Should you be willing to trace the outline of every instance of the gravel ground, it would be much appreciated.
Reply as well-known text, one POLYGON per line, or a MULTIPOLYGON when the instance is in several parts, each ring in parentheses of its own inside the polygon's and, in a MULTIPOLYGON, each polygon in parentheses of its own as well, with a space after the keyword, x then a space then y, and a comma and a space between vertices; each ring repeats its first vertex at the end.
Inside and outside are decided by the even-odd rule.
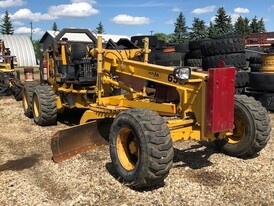
MULTIPOLYGON (((122 184, 118 180, 110 161, 108 146, 103 146, 92 151, 77 156, 58 164, 51 161, 50 138, 56 131, 66 128, 65 124, 59 123, 55 126, 47 127, 40 127, 34 124, 33 120, 25 117, 21 106, 22 102, 17 102, 11 97, 0 97, 0 198, 0 205, 118 205, 122 206, 139 205, 171 205, 175 206, 194 205, 234 205, 255 205, 270 206, 274 205, 274 141, 272 137, 266 148, 262 150, 261 155, 253 159, 246 160, 234 158, 218 153, 212 143, 203 144, 190 141, 174 143, 175 151, 174 166, 165 182, 165 186, 147 191, 135 191, 122 184)), ((270 114, 273 122, 274 122, 274 115, 270 114)))

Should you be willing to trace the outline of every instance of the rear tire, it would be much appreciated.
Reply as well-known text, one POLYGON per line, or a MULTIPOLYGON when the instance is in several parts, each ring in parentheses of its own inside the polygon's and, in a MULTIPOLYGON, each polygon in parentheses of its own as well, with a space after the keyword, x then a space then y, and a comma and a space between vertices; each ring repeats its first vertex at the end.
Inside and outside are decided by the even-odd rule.
POLYGON ((32 106, 33 92, 36 86, 36 83, 34 82, 27 82, 24 84, 23 91, 23 107, 25 116, 26 116, 30 118, 34 117, 33 116, 32 111, 32 106))
POLYGON ((47 85, 38 85, 35 89, 33 93, 33 105, 32 103, 34 122, 37 124, 41 126, 51 125, 56 124, 57 120, 57 110, 55 93, 51 87, 47 85))
POLYGON ((114 120, 110 133, 110 155, 114 167, 125 183, 134 188, 141 188, 161 185, 164 183, 164 179, 168 176, 169 171, 172 166, 174 152, 169 130, 164 119, 156 112, 145 109, 130 109, 120 113, 114 120))
POLYGON ((215 141, 216 144, 220 151, 228 155, 238 157, 252 157, 254 156, 265 147, 270 137, 271 128, 270 125, 270 119, 265 108, 257 101, 252 97, 248 97, 244 95, 235 95, 234 118, 234 128, 232 136, 228 136, 224 139, 215 141))

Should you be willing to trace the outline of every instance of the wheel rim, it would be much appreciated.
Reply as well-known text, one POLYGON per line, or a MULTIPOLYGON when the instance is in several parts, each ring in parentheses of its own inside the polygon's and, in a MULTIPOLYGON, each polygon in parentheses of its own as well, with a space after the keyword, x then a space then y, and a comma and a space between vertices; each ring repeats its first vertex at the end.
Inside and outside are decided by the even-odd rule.
POLYGON ((234 123, 233 135, 227 137, 227 142, 231 144, 236 144, 240 142, 245 135, 246 131, 245 124, 243 120, 238 116, 235 116, 234 123))
POLYGON ((34 95, 33 100, 33 112, 35 117, 38 117, 39 115, 39 101, 37 95, 34 95))
POLYGON ((139 151, 139 144, 136 138, 136 137, 131 129, 124 127, 125 128, 121 128, 118 134, 116 142, 117 152, 118 158, 120 162, 124 169, 128 170, 134 170, 138 161, 139 151))
POLYGON ((28 102, 28 98, 26 92, 27 91, 24 91, 23 96, 23 106, 25 110, 28 110, 29 107, 28 102))

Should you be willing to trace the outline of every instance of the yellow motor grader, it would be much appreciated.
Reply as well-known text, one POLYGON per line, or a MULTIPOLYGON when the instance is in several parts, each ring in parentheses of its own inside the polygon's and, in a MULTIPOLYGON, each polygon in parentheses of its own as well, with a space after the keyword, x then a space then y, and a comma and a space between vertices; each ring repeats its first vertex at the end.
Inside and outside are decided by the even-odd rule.
MULTIPOLYGON (((187 67, 166 67, 148 63, 149 47, 148 37, 144 39, 144 48, 140 49, 126 39, 122 39, 116 43, 109 41, 104 47, 100 35, 97 42, 93 37, 94 45, 83 45, 59 41, 66 31, 61 31, 54 43, 44 54, 43 66, 40 70, 44 73, 43 84, 24 88, 24 110, 28 116, 33 115, 35 122, 40 125, 55 124, 57 112, 62 113, 64 108, 77 108, 85 109, 80 121, 80 125, 58 132, 52 139, 53 161, 59 162, 104 143, 107 139, 109 143, 111 159, 114 167, 124 183, 134 188, 149 187, 162 184, 172 166, 174 153, 173 146, 173 141, 182 140, 214 141, 222 153, 237 157, 251 157, 255 155, 266 146, 271 129, 270 120, 265 109, 251 97, 234 95, 235 69, 222 67, 208 70, 208 72, 197 72, 187 67), (152 89, 147 86, 149 82, 154 82, 157 86, 152 89), (104 122, 109 124, 97 124, 104 122)), ((77 33, 82 32, 86 33, 86 30, 68 30, 77 33)))

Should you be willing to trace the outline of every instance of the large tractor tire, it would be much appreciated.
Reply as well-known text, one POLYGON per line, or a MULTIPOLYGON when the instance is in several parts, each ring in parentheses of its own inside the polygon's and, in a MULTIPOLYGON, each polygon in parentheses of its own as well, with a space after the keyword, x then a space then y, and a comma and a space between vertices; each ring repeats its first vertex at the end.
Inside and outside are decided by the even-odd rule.
POLYGON ((57 120, 57 113, 56 98, 55 93, 51 87, 47 85, 37 85, 33 93, 33 105, 32 103, 33 108, 33 112, 34 122, 40 126, 44 126, 56 124, 57 120))
POLYGON ((238 157, 243 157, 243 158, 256 156, 258 152, 262 150, 266 145, 270 137, 271 128, 270 123, 270 119, 265 108, 257 101, 252 97, 248 97, 244 95, 235 95, 234 118, 234 126, 233 135, 228 136, 224 139, 215 141, 216 144, 220 151, 228 155, 238 157))
POLYGON ((110 156, 115 169, 125 183, 131 187, 137 189, 156 186, 163 185, 165 179, 168 175, 170 168, 172 167, 174 152, 169 130, 164 119, 156 112, 145 109, 130 109, 120 113, 114 121, 110 131, 110 156))
POLYGON ((23 91, 23 107, 25 116, 30 117, 28 118, 32 118, 33 116, 32 110, 32 106, 33 92, 37 84, 34 82, 27 82, 24 84, 23 91))

